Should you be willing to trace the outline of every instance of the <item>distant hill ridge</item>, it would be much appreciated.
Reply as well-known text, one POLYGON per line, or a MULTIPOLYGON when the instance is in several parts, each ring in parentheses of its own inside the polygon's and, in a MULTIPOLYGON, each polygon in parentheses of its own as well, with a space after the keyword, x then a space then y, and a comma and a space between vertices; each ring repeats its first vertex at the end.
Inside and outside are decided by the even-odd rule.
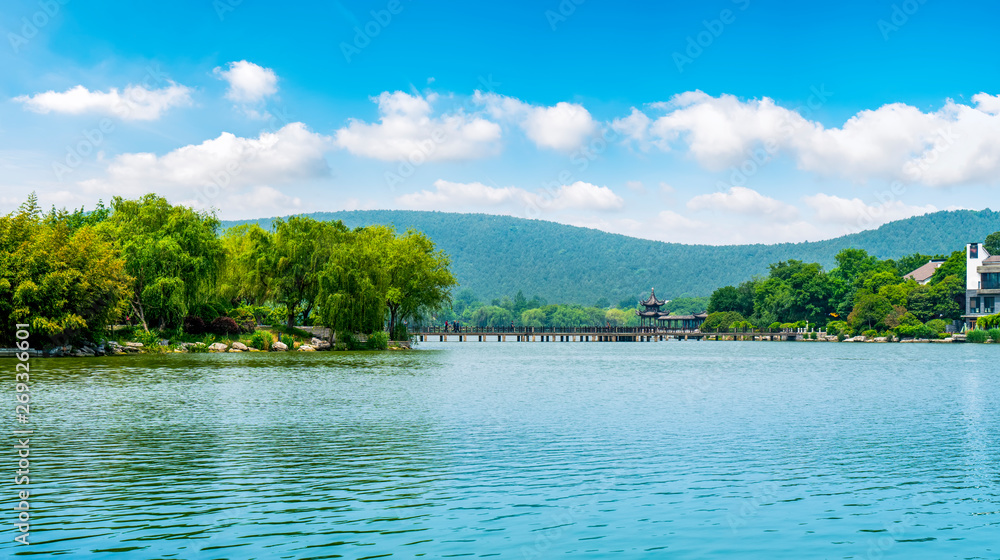
MULTIPOLYGON (((469 288, 486 301, 522 290, 526 296, 539 295, 551 302, 591 304, 603 297, 613 302, 634 297, 655 287, 660 298, 706 296, 719 286, 735 284, 767 272, 770 263, 791 259, 820 263, 828 270, 835 264, 834 257, 842 248, 861 248, 880 258, 896 258, 918 252, 925 254, 949 254, 1000 229, 1000 211, 943 211, 888 223, 878 228, 818 242, 716 246, 666 243, 545 221, 495 215, 395 210, 320 212, 304 214, 318 220, 340 220, 350 227, 383 224, 422 231, 452 258, 453 268, 462 288, 469 288)), ((256 223, 269 229, 274 218, 222 222, 225 228, 245 223, 256 223)))

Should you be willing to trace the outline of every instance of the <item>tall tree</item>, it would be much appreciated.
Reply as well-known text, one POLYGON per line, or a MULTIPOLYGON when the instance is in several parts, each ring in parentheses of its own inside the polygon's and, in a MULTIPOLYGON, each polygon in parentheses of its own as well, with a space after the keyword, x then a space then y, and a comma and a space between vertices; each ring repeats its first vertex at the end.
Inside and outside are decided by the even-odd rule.
POLYGON ((983 245, 987 252, 991 255, 1000 255, 1000 231, 992 233, 985 238, 983 245))
POLYGON ((223 262, 223 247, 217 236, 218 222, 214 215, 181 206, 172 206, 163 198, 151 193, 136 200, 126 200, 120 197, 113 198, 111 216, 96 227, 112 242, 125 258, 126 272, 134 279, 130 304, 132 312, 146 330, 151 322, 161 327, 176 326, 192 306, 206 301, 214 295, 213 290, 223 262))
POLYGON ((386 303, 389 314, 389 331, 394 332, 397 321, 413 317, 421 317, 425 312, 435 311, 451 301, 450 291, 457 283, 449 268, 450 260, 443 252, 435 250, 433 242, 421 232, 409 231, 405 236, 394 236, 388 247, 387 261, 384 265, 387 270, 389 286, 386 295, 386 303))
POLYGON ((323 222, 301 216, 294 216, 286 220, 275 220, 274 232, 267 247, 266 257, 256 261, 259 276, 264 279, 270 299, 287 309, 286 324, 293 327, 296 318, 300 313, 305 320, 316 306, 320 291, 320 275, 329 262, 337 247, 342 244, 348 230, 341 222, 323 222))
MULTIPOLYGON (((51 214, 42 219, 34 194, 16 212, 0 218, 0 322, 11 327, 16 322, 30 324, 33 333, 49 337, 53 341, 69 341, 86 336, 92 340, 101 336, 105 328, 119 319, 128 305, 131 278, 126 274, 124 261, 111 244, 97 235, 91 225, 73 223, 66 213, 51 214)), ((14 330, 7 328, 0 335, 0 342, 11 343, 14 330)))

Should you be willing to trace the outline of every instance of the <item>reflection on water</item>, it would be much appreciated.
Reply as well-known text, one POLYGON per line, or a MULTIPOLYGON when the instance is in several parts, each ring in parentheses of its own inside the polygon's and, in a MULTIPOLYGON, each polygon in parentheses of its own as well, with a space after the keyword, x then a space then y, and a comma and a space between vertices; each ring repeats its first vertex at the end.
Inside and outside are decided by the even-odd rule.
POLYGON ((1000 372, 990 346, 671 342, 619 344, 427 344, 418 352, 132 356, 86 360, 35 360, 34 395, 36 437, 32 440, 33 542, 28 548, 0 542, 3 553, 127 558, 336 558, 439 556, 555 557, 1000 558, 1000 412, 1000 372))

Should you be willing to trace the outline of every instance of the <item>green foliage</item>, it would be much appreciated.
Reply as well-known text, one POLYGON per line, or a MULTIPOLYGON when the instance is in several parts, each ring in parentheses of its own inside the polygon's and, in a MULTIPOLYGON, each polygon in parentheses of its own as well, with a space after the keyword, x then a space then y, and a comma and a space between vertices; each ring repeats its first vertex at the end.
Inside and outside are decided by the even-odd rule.
POLYGON ((125 263, 111 243, 101 237, 91 223, 72 224, 65 214, 51 214, 42 220, 34 194, 17 211, 0 218, 0 320, 6 326, 0 330, 0 343, 12 344, 15 323, 29 323, 33 333, 59 343, 85 338, 93 339, 101 337, 106 328, 120 319, 128 305, 130 277, 125 269, 125 263))
POLYGON ((1000 255, 1000 231, 996 231, 986 236, 983 246, 990 255, 1000 255))
POLYGON ((935 334, 945 333, 948 323, 941 319, 934 319, 925 323, 927 327, 931 329, 935 334))
POLYGON ((731 311, 719 312, 709 314, 700 329, 703 332, 725 332, 729 331, 734 323, 742 323, 747 320, 739 313, 731 311))
POLYGON ((987 330, 1000 327, 1000 313, 981 317, 977 319, 976 327, 979 329, 987 330))
POLYGON ((966 341, 973 343, 984 343, 988 340, 989 336, 988 331, 980 329, 975 329, 967 332, 966 335, 966 341))
POLYGON ((878 331, 874 329, 870 329, 862 332, 862 335, 866 337, 867 338, 874 338, 878 336, 878 331))
POLYGON ((863 294, 858 297, 853 309, 848 317, 848 322, 855 331, 862 330, 863 327, 867 329, 886 329, 885 319, 894 309, 891 303, 883 296, 875 294, 863 294))
POLYGON ((921 339, 931 339, 936 338, 938 333, 932 328, 930 326, 923 324, 918 324, 916 325, 905 325, 897 327, 894 331, 901 337, 907 337, 921 339))
POLYGON ((967 272, 967 259, 964 248, 951 253, 947 260, 939 267, 935 271, 930 281, 932 285, 939 283, 949 276, 954 276, 961 279, 965 279, 967 272))
POLYGON ((147 329, 150 324, 162 327, 176 327, 192 306, 212 296, 216 280, 223 263, 224 253, 223 246, 216 234, 219 224, 218 220, 210 214, 195 211, 183 206, 172 206, 164 198, 150 194, 136 200, 113 199, 111 216, 97 226, 104 236, 111 241, 124 257, 126 272, 133 277, 131 307, 135 319, 147 329))
POLYGON ((738 287, 730 286, 725 286, 717 289, 711 296, 707 305, 707 311, 710 313, 726 311, 731 311, 739 313, 745 316, 751 316, 754 312, 754 299, 756 291, 756 283, 752 281, 741 283, 738 287))
POLYGON ((384 350, 388 348, 389 334, 384 331, 377 331, 367 336, 367 348, 371 350, 384 350))
POLYGON ((400 322, 395 325, 390 335, 391 340, 396 341, 409 341, 411 338, 408 330, 407 325, 400 322))
POLYGON ((832 321, 827 324, 826 329, 827 334, 831 336, 838 336, 838 337, 842 334, 848 334, 852 332, 847 322, 837 320, 839 321, 832 321))
POLYGON ((255 331, 252 335, 248 346, 264 351, 269 351, 273 342, 273 338, 270 332, 263 331, 255 331))
POLYGON ((1000 343, 1000 328, 992 328, 987 331, 987 333, 992 341, 992 342, 996 343, 1000 343))

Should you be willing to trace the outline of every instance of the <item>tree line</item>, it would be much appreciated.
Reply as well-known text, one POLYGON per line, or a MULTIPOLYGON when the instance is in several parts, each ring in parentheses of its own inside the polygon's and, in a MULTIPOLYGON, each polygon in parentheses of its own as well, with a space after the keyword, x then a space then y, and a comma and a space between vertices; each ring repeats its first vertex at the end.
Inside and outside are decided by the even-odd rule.
POLYGON ((450 269, 450 259, 424 234, 411 230, 401 235, 387 225, 349 229, 340 222, 324 222, 301 216, 276 221, 269 231, 251 224, 222 231, 215 214, 172 204, 153 193, 134 200, 114 197, 109 208, 100 203, 93 211, 41 210, 34 194, 14 212, 0 218, 0 316, 6 324, 29 323, 34 333, 56 341, 97 340, 113 325, 122 321, 149 330, 179 331, 187 320, 198 319, 204 323, 219 318, 328 326, 336 332, 368 334, 386 330, 398 340, 405 336, 405 323, 447 307, 455 281, 450 269))
MULTIPOLYGON (((708 301, 709 316, 701 330, 773 329, 805 326, 826 327, 828 334, 892 334, 903 336, 931 337, 945 330, 947 324, 960 319, 964 311, 966 258, 964 250, 956 251, 947 256, 916 254, 898 259, 879 259, 860 249, 843 249, 835 257, 837 266, 827 273, 820 264, 791 260, 770 264, 768 275, 715 290, 708 301), (904 276, 933 259, 943 260, 927 284, 921 284, 904 276)), ((987 251, 1000 253, 1000 231, 987 237, 987 251)))

